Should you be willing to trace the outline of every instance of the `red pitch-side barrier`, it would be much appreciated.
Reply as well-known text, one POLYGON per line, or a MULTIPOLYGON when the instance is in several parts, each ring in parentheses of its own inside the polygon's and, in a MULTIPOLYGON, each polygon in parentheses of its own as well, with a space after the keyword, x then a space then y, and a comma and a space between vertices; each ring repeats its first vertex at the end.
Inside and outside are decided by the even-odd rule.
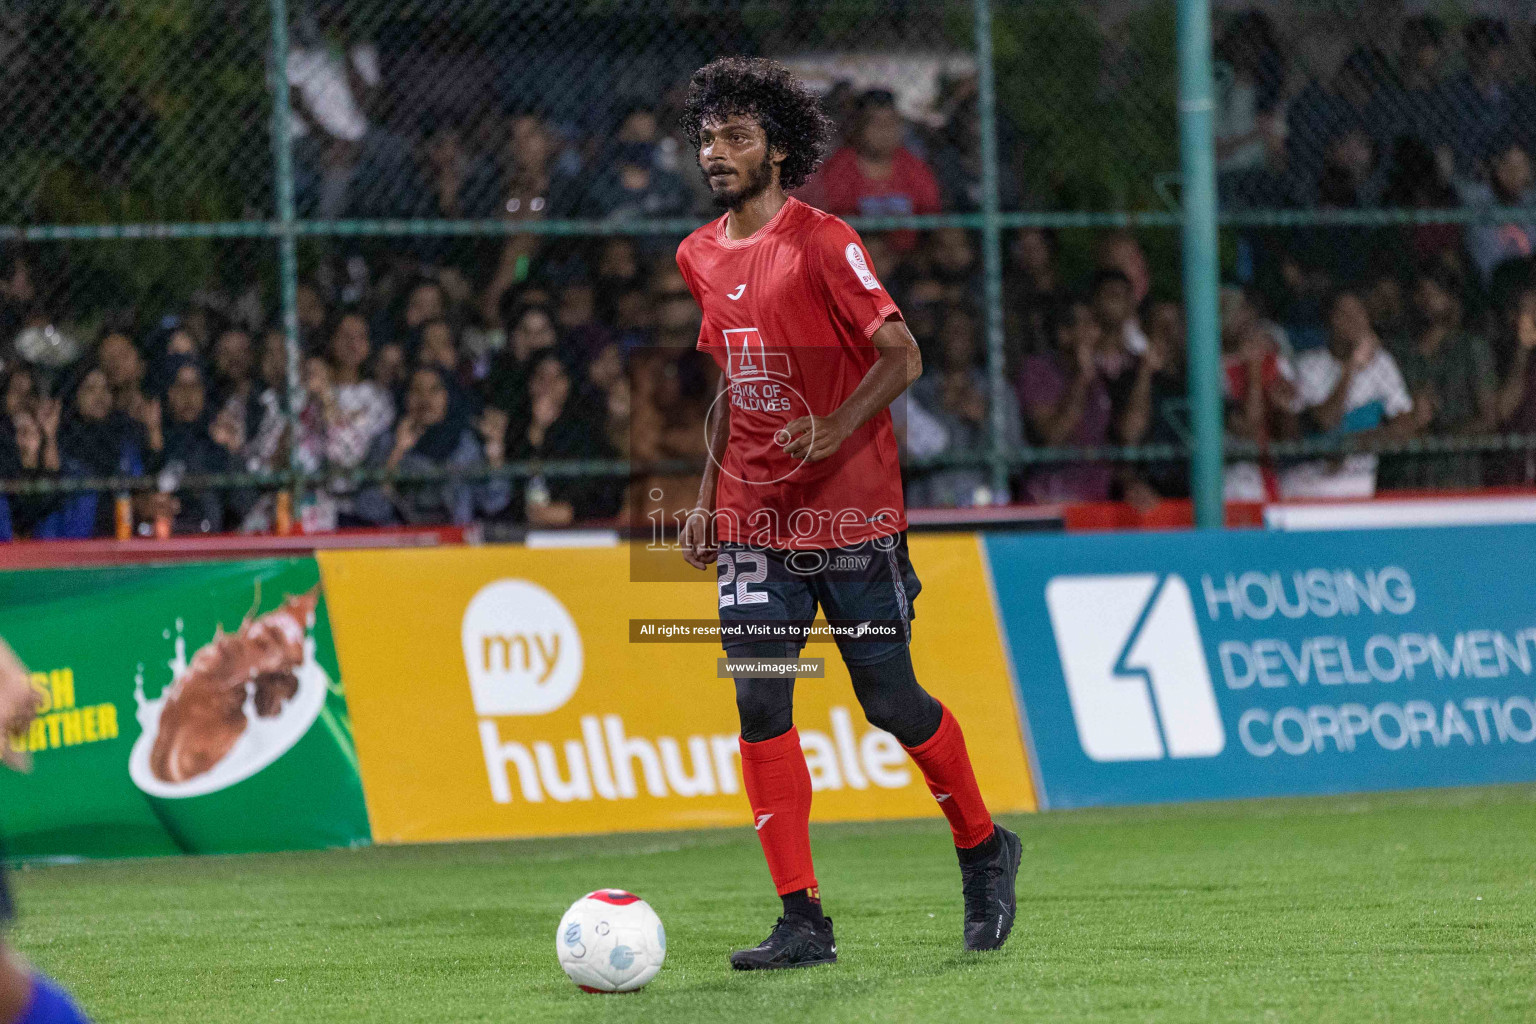
MULTIPOLYGON (((309 554, 318 550, 429 547, 479 543, 482 538, 478 527, 434 527, 345 530, 327 534, 261 535, 198 535, 166 539, 25 541, 0 543, 0 570, 243 558, 309 554)), ((1056 505, 1016 505, 958 509, 911 509, 907 515, 913 531, 992 529, 1085 532, 1188 529, 1193 526, 1193 509, 1189 500, 1165 500, 1143 510, 1122 502, 1087 502, 1056 505)), ((1536 500, 1536 488, 1502 488, 1471 491, 1402 491, 1381 493, 1373 499, 1261 503, 1228 503, 1226 522, 1232 528, 1264 528, 1266 511, 1291 506, 1366 506, 1417 501, 1446 502, 1515 498, 1536 500)), ((582 531, 620 530, 621 523, 584 524, 582 531)), ((542 531, 543 539, 559 538, 559 531, 542 531)))
POLYGON ((266 557, 309 554, 324 549, 393 548, 426 547, 465 544, 467 530, 456 526, 413 529, 350 530, 327 534, 293 535, 205 535, 152 539, 110 539, 23 541, 0 544, 0 570, 266 557))

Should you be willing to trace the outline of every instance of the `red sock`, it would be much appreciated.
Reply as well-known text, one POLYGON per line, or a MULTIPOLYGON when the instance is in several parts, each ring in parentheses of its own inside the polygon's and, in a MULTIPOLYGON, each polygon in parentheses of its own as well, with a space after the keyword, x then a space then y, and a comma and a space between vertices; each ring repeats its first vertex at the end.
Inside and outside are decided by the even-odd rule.
POLYGON ((993 823, 980 794, 959 724, 946 706, 938 729, 933 736, 918 746, 905 748, 918 766, 951 826, 956 847, 963 849, 973 847, 987 840, 993 833, 993 823))
POLYGON ((812 791, 810 774, 801 747, 797 729, 793 728, 781 735, 758 743, 739 741, 745 787, 752 809, 755 827, 779 895, 817 887, 812 861, 808 828, 812 791))

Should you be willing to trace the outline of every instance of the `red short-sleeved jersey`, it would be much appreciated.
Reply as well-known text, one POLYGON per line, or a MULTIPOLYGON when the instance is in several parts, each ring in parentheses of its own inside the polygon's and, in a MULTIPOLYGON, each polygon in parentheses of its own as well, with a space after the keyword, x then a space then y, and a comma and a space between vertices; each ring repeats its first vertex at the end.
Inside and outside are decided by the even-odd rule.
POLYGON ((678 248, 677 264, 704 313, 698 348, 710 354, 729 378, 730 438, 721 465, 716 501, 719 539, 784 549, 822 549, 847 546, 906 529, 897 446, 889 410, 883 410, 853 433, 832 456, 813 464, 785 455, 774 435, 792 420, 808 414, 829 415, 847 399, 879 357, 870 338, 888 318, 900 318, 899 310, 873 273, 859 237, 843 220, 790 198, 772 220, 748 239, 728 240, 723 217, 694 231, 678 248))

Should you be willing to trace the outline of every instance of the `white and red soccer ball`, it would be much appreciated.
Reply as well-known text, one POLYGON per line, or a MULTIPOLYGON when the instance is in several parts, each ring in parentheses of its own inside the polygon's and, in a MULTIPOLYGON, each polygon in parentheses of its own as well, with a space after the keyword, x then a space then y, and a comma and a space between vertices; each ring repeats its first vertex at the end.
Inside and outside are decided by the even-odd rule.
POLYGON ((601 889, 587 894, 572 904, 560 921, 556 937, 556 946, 559 963, 571 980, 586 992, 628 992, 638 990, 654 978, 659 971, 665 958, 666 939, 662 923, 652 908, 638 896, 620 889, 601 889))

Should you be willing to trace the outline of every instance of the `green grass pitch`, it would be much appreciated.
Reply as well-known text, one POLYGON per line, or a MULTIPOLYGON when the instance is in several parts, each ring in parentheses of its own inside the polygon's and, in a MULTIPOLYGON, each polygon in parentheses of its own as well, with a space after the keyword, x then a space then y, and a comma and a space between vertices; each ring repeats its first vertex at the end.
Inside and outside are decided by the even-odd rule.
POLYGON ((70 985, 100 1022, 248 1022, 697 1021, 1008 1020, 1055 1021, 1530 1021, 1536 1013, 1536 786, 1050 814, 1009 818, 1025 842, 1018 925, 1001 953, 968 956, 960 948, 959 874, 941 820, 816 827, 813 842, 828 910, 836 921, 841 961, 837 966, 770 974, 732 974, 724 954, 761 938, 778 910, 755 839, 749 829, 216 858, 79 864, 31 868, 14 875, 23 914, 13 938, 26 954, 70 985), (652 902, 668 928, 668 961, 658 979, 638 995, 592 996, 576 991, 554 962, 555 922, 572 899, 601 885, 631 888, 652 902))

